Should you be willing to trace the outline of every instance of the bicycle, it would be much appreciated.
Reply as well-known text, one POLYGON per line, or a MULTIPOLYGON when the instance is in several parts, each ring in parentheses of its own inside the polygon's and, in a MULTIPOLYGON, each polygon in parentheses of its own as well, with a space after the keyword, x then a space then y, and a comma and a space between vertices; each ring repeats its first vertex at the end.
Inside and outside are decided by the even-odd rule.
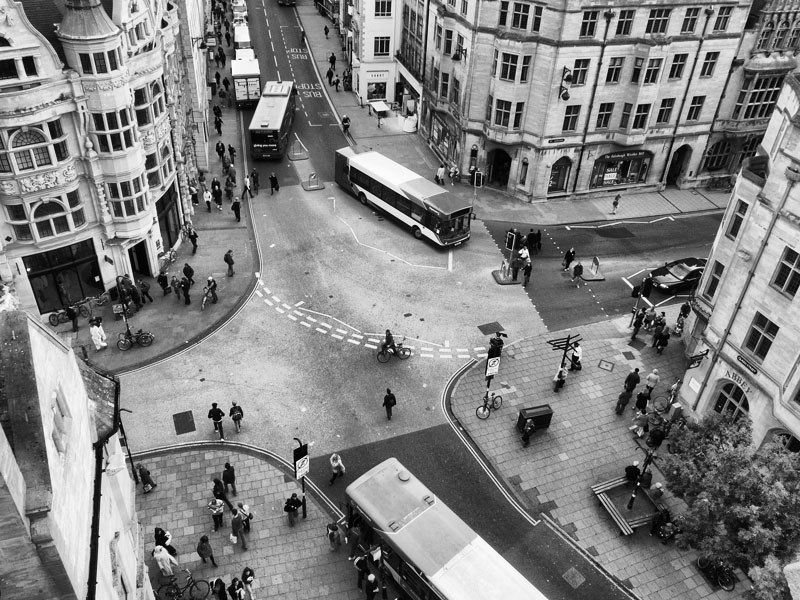
MULTIPOLYGON (((69 317, 67 315, 66 308, 62 308, 53 312, 49 315, 48 320, 51 326, 55 327, 63 323, 70 321, 69 317)), ((82 318, 88 318, 91 316, 91 312, 87 306, 81 302, 72 305, 82 318)))
POLYGON ((183 569, 187 574, 187 579, 184 586, 180 587, 177 582, 177 576, 170 576, 170 583, 160 586, 158 590, 158 594, 159 598, 168 599, 181 599, 185 598, 184 594, 188 589, 188 597, 194 600, 201 600, 208 597, 210 593, 210 584, 204 580, 195 580, 188 569, 183 569))
MULTIPOLYGON (((110 302, 110 296, 107 291, 95 297, 88 296, 76 304, 82 308, 86 307, 90 317, 92 316, 94 307, 103 306, 110 302)), ((80 312, 83 316, 83 311, 80 312)))
POLYGON ((397 356, 399 359, 404 360, 410 357, 412 353, 410 349, 405 347, 403 343, 406 338, 404 337, 400 342, 395 344, 395 349, 387 347, 378 351, 377 356, 377 360, 382 363, 388 362, 393 354, 397 356))
POLYGON ((476 408, 476 415, 479 419, 484 420, 490 416, 492 410, 498 410, 502 404, 502 396, 496 394, 487 390, 487 391, 483 398, 483 404, 476 408))
POLYGON ((736 578, 734 571, 730 565, 715 557, 702 555, 697 557, 697 565, 701 570, 705 571, 712 580, 724 590, 729 592, 734 590, 735 586, 736 578))
POLYGON ((205 309, 206 304, 209 299, 213 297, 208 286, 204 286, 203 289, 203 294, 201 302, 201 311, 205 309))
POLYGON ((166 271, 171 264, 174 263, 177 258, 177 252, 172 248, 168 250, 159 254, 158 257, 159 261, 160 271, 166 271))
POLYGON ((127 351, 136 343, 143 347, 149 346, 154 342, 154 337, 152 333, 146 332, 140 329, 135 333, 133 333, 128 326, 125 332, 120 333, 117 345, 118 349, 122 351, 127 351))
POLYGON ((186 221, 181 228, 180 233, 181 240, 184 241, 187 239, 193 229, 193 225, 191 221, 186 221))

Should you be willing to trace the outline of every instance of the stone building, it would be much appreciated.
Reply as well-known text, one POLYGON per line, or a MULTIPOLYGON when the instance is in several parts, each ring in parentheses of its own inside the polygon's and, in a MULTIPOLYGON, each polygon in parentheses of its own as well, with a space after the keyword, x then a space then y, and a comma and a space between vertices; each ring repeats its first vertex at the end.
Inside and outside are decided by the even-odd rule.
POLYGON ((76 359, 74 354, 55 334, 20 310, 0 312, 0 424, 0 512, 3 516, 0 533, 4 550, 0 571, 0 590, 3 596, 17 600, 50 599, 95 599, 134 598, 145 600, 154 598, 144 559, 144 536, 135 512, 133 482, 126 468, 119 437, 119 381, 99 374, 76 359))
POLYGON ((735 415, 748 414, 753 422, 754 440, 758 445, 777 436, 793 451, 800 451, 800 308, 794 304, 800 284, 800 159, 800 74, 788 75, 765 133, 759 154, 744 161, 693 303, 695 320, 685 331, 688 353, 694 357, 696 366, 686 371, 681 398, 699 416, 713 411, 735 415))
POLYGON ((21 306, 35 314, 51 312, 69 303, 113 289, 117 277, 126 273, 156 274, 159 254, 180 241, 180 227, 192 212, 188 188, 206 151, 205 55, 191 36, 204 30, 202 5, 161 0, 79 0, 22 2, 0 0, 0 279, 13 283, 21 306))

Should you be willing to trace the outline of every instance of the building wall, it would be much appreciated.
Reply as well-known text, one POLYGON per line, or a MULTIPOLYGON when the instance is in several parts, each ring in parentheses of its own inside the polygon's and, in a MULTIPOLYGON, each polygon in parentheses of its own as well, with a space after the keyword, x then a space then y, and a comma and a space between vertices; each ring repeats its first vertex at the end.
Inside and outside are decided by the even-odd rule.
POLYGON ((708 266, 699 285, 696 306, 698 335, 691 351, 710 350, 699 368, 686 372, 688 385, 683 390, 685 400, 701 415, 713 410, 728 412, 737 409, 748 413, 753 421, 755 439, 759 444, 775 434, 788 434, 787 442, 795 445, 800 437, 800 375, 798 371, 800 322, 792 281, 800 284, 800 273, 793 270, 794 253, 800 252, 800 198, 800 128, 795 124, 800 108, 800 83, 796 75, 790 75, 781 93, 763 141, 764 154, 746 162, 735 187, 711 253, 708 266), (760 315, 778 328, 768 333, 769 346, 754 344, 753 325, 760 315), (719 398, 726 387, 736 396, 726 403, 719 398), (724 269, 715 290, 713 284, 717 263, 724 269), (785 272, 780 268, 787 260, 789 267, 785 272), (786 279, 776 279, 779 273, 787 274, 786 279))

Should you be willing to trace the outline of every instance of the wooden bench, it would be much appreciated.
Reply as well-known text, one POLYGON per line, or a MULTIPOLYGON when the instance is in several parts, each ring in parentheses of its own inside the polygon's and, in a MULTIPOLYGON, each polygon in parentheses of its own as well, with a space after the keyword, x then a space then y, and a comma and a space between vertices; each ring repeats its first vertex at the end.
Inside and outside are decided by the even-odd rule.
POLYGON ((624 475, 619 477, 602 482, 591 487, 592 491, 596 496, 609 490, 623 485, 628 482, 627 478, 624 475))
POLYGON ((632 535, 634 531, 630 524, 624 518, 610 499, 606 494, 601 492, 596 495, 601 505, 603 505, 606 510, 611 516, 615 523, 621 531, 620 535, 632 535))
POLYGON ((626 521, 631 528, 636 528, 641 526, 646 525, 652 522, 654 517, 651 515, 644 515, 639 517, 626 521))

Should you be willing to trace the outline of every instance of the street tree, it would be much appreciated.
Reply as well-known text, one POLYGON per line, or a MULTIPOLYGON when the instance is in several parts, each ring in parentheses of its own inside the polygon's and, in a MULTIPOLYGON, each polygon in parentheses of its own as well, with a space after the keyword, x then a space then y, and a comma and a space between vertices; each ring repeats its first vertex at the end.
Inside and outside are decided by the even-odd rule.
POLYGON ((684 529, 677 540, 698 550, 701 554, 714 556, 744 570, 754 582, 753 597, 777 599, 788 597, 788 588, 779 568, 793 560, 800 544, 800 455, 787 451, 778 441, 772 441, 757 449, 753 446, 751 423, 747 417, 734 418, 713 413, 699 422, 673 433, 670 439, 671 454, 664 457, 664 472, 668 487, 688 505, 684 529))

